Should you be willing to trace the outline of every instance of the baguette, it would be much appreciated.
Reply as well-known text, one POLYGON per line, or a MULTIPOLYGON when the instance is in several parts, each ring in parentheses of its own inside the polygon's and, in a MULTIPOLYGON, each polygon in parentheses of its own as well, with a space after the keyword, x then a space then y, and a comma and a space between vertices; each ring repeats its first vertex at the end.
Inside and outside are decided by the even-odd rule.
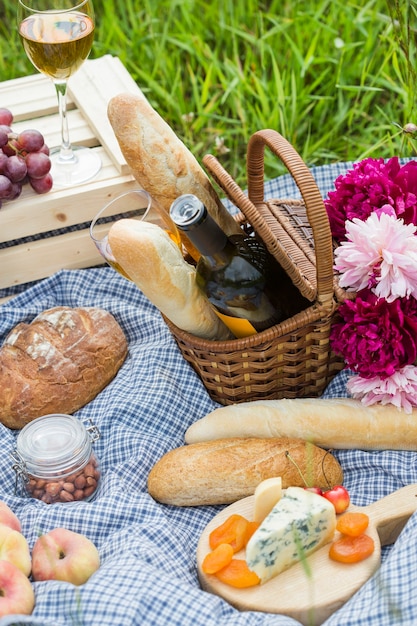
POLYGON ((155 306, 169 319, 180 328, 199 337, 218 340, 231 338, 231 333, 215 313, 207 297, 198 286, 195 279, 196 271, 194 267, 185 261, 178 247, 164 230, 152 223, 129 219, 121 219, 111 226, 108 237, 113 256, 136 285, 155 306))
POLYGON ((19 429, 35 418, 52 413, 72 414, 89 402, 113 379, 127 356, 128 346, 124 333, 114 317, 108 311, 91 307, 54 307, 43 312, 33 319, 31 323, 19 323, 10 332, 0 350, 0 422, 11 429, 19 429))
MULTIPOLYGON (((189 193, 196 195, 205 205, 209 213, 228 235, 242 231, 234 219, 221 202, 208 177, 193 155, 170 127, 143 96, 123 92, 112 98, 108 105, 108 117, 123 155, 136 181, 168 212, 173 201, 182 194, 189 193)), ((185 247, 194 258, 198 259, 199 255, 184 233, 180 233, 185 247)))
POLYGON ((300 439, 278 438, 265 439, 239 438, 231 438, 187 445, 172 450, 163 456, 153 467, 148 477, 148 491, 152 497, 162 503, 179 506, 191 506, 229 504, 254 493, 257 485, 267 478, 281 476, 283 489, 292 486, 305 486, 304 478, 311 485, 327 489, 343 482, 343 472, 337 460, 329 453, 300 439))
POLYGON ((188 444, 214 439, 232 437, 300 437, 322 447, 330 449, 395 450, 417 450, 417 409, 409 415, 391 405, 378 405, 366 406, 358 400, 347 398, 323 399, 300 398, 300 399, 261 400, 227 406, 216 409, 190 426, 185 435, 185 440, 188 444))

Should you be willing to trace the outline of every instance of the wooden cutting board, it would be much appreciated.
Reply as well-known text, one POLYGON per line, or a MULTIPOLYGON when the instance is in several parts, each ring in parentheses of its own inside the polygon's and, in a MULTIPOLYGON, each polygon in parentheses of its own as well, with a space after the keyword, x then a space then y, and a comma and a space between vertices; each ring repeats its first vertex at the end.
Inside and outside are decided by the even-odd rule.
MULTIPOLYGON (((381 557, 381 546, 393 544, 409 518, 417 509, 417 483, 405 487, 368 506, 362 507, 350 506, 348 511, 360 511, 366 513, 370 520, 366 533, 374 539, 375 551, 367 560, 354 564, 343 564, 332 561, 328 556, 329 543, 307 558, 308 574, 305 565, 298 563, 262 585, 246 589, 238 589, 222 583, 214 576, 204 574, 201 569, 202 562, 209 550, 209 533, 231 514, 238 513, 251 520, 253 512, 254 497, 250 496, 227 507, 214 517, 202 533, 197 549, 197 562, 199 578, 202 588, 220 596, 240 610, 250 610, 283 614, 292 617, 306 626, 319 626, 333 613, 341 607, 375 572, 379 568, 381 557)), ((235 557, 244 559, 244 550, 235 557)))

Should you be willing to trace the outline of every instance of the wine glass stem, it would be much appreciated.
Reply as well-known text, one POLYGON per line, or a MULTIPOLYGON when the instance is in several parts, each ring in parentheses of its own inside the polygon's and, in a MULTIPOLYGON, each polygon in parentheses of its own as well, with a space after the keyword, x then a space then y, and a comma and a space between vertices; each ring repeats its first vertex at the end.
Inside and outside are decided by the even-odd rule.
POLYGON ((67 113, 67 103, 66 99, 67 89, 67 81, 55 81, 55 86, 58 99, 59 114, 61 123, 61 142, 59 160, 64 163, 71 163, 76 161, 76 158, 73 152, 69 138, 69 133, 67 113))

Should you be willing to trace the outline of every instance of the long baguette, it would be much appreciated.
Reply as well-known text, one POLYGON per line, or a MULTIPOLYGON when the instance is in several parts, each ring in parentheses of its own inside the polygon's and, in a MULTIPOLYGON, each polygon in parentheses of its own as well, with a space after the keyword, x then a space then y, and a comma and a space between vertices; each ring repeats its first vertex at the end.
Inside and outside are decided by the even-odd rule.
MULTIPOLYGON (((184 193, 193 193, 206 205, 208 211, 227 234, 242 232, 234 219, 221 202, 208 177, 194 156, 165 121, 143 96, 129 93, 121 93, 111 99, 108 105, 108 117, 122 152, 137 182, 167 211, 175 199, 184 193)), ((183 234, 185 239, 184 244, 192 256, 197 255, 194 248, 183 234)))
POLYGON ((230 338, 230 332, 216 314, 206 296, 198 286, 195 279, 195 268, 185 261, 178 247, 164 230, 154 224, 130 219, 121 219, 114 223, 110 229, 108 239, 114 257, 135 284, 156 307, 177 326, 199 337, 217 340, 230 338))
POLYGON ((216 409, 190 426, 185 434, 185 440, 188 444, 214 439, 232 437, 300 437, 322 447, 331 449, 394 450, 417 450, 417 409, 408 414, 391 405, 379 405, 365 406, 360 401, 348 398, 322 399, 303 399, 290 399, 255 401, 227 406, 216 409))
POLYGON ((267 478, 281 476, 283 489, 292 486, 305 486, 304 479, 312 486, 326 488, 343 482, 343 473, 341 467, 335 457, 320 448, 299 439, 280 438, 269 439, 233 438, 194 444, 177 448, 164 455, 153 467, 148 477, 148 492, 157 500, 164 503, 179 506, 190 506, 227 504, 253 494, 258 484, 267 478))

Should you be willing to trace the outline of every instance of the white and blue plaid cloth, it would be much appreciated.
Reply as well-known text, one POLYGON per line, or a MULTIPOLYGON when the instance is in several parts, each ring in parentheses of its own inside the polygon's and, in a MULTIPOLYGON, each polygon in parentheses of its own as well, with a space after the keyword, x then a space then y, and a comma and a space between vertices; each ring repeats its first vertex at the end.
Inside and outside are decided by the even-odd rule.
MULTIPOLYGON (((65 527, 88 536, 99 548, 102 567, 81 587, 56 581, 34 583, 36 605, 32 616, 11 616, 0 619, 0 626, 27 624, 42 626, 294 626, 299 623, 287 616, 258 612, 239 612, 222 599, 201 590, 198 583, 196 567, 196 547, 201 532, 221 507, 172 507, 155 502, 147 493, 147 477, 151 468, 164 453, 184 443, 184 434, 189 425, 216 407, 197 376, 183 358, 159 313, 134 285, 108 267, 87 270, 63 271, 30 287, 0 308, 0 344, 16 322, 30 320, 41 311, 57 305, 101 307, 111 312, 123 328, 129 343, 129 355, 117 376, 93 401, 75 414, 81 419, 91 418, 101 431, 101 438, 93 445, 101 464, 102 476, 98 491, 91 502, 47 505, 39 501, 14 495, 15 477, 11 456, 17 434, 1 425, 0 496, 20 518, 23 532, 31 548, 39 535, 57 527, 65 527)), ((417 518, 413 515, 393 547, 384 549, 382 569, 349 601, 326 621, 326 626, 378 626, 411 625, 417 623, 417 518)), ((344 470, 345 482, 354 504, 366 505, 405 485, 417 482, 417 453, 388 451, 366 452, 357 450, 335 452, 344 470)), ((294 197, 290 176, 270 184, 269 197, 294 197)), ((337 174, 334 168, 312 170, 324 195, 337 174)), ((342 372, 331 384, 324 395, 331 397, 345 395, 345 376, 342 372)))

